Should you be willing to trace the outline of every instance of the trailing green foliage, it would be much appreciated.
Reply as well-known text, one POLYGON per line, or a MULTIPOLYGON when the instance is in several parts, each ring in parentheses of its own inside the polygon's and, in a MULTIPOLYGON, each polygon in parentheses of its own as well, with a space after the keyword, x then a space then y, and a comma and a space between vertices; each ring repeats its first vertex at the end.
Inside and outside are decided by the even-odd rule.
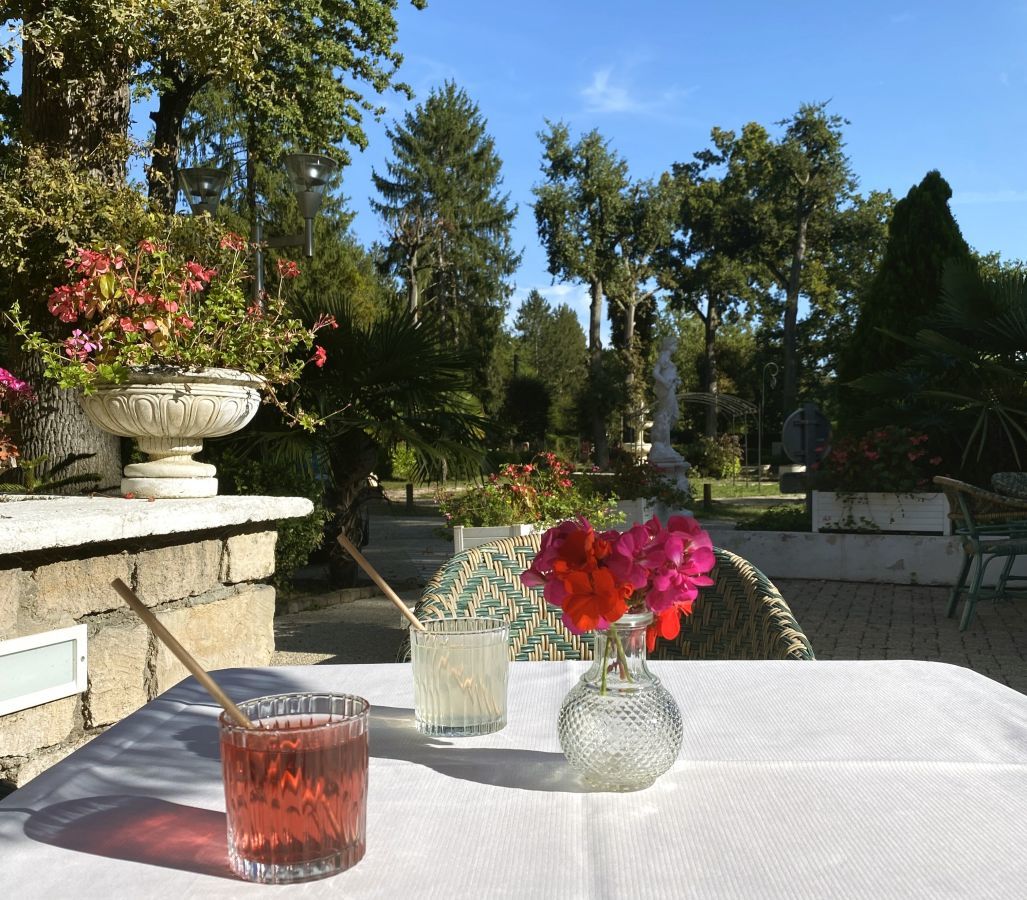
POLYGON ((283 287, 298 271, 295 263, 279 264, 278 291, 265 297, 261 308, 251 298, 247 241, 206 217, 188 218, 153 215, 147 224, 153 229, 133 244, 81 248, 68 261, 70 279, 53 287, 47 306, 64 331, 51 338, 46 332, 34 330, 16 302, 7 317, 22 340, 24 350, 42 357, 45 375, 64 388, 82 388, 87 394, 103 384, 126 382, 133 369, 151 367, 198 368, 227 368, 261 376, 265 398, 276 404, 291 421, 312 429, 318 421, 300 408, 283 404, 274 387, 294 382, 308 361, 324 365, 324 351, 312 348, 317 330, 336 326, 332 319, 319 318, 310 329, 288 314, 283 287))

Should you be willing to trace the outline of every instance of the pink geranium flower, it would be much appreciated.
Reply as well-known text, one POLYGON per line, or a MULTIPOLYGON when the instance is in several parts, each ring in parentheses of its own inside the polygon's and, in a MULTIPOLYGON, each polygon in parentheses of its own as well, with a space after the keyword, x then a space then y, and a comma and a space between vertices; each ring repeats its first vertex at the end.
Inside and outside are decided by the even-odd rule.
POLYGON ((611 530, 597 535, 587 520, 565 521, 545 532, 532 565, 520 575, 524 586, 542 588, 546 601, 562 609, 564 624, 576 633, 596 627, 604 628, 628 611, 652 610, 655 620, 647 636, 651 648, 659 634, 669 638, 678 634, 680 615, 691 613, 699 588, 713 584, 707 574, 716 565, 711 540, 694 517, 672 516, 665 529, 656 517, 621 534, 611 530))

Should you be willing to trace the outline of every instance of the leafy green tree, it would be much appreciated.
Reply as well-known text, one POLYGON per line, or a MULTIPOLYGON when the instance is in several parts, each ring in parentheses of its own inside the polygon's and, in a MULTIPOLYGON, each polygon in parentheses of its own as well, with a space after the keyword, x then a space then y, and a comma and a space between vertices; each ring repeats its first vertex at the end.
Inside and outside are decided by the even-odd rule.
POLYGON ((566 304, 561 304, 554 308, 543 342, 543 353, 547 364, 541 375, 550 391, 552 400, 551 423, 553 429, 561 433, 573 432, 573 410, 583 392, 587 380, 588 364, 588 354, 585 335, 576 313, 566 304))
MULTIPOLYGON (((250 208, 255 206, 256 165, 273 161, 283 145, 311 152, 329 152, 348 162, 347 146, 367 147, 362 121, 366 111, 378 117, 383 111, 363 95, 369 89, 381 94, 391 88, 409 96, 409 88, 395 79, 402 57, 395 47, 399 30, 394 15, 399 0, 364 0, 358 4, 341 0, 173 0, 157 3, 143 30, 147 48, 139 75, 140 89, 158 94, 158 106, 150 115, 154 122, 153 160, 147 174, 150 193, 165 209, 173 208, 176 193, 175 176, 184 122, 201 95, 206 95, 201 105, 221 136, 234 130, 245 149, 246 182, 251 185, 250 208)), ((211 155, 224 157, 231 141, 212 148, 211 155)), ((412 0, 415 7, 423 8, 426 0, 412 0)))
MULTIPOLYGON (((19 21, 22 62, 21 94, 4 98, 6 145, 0 217, 4 224, 0 247, 15 253, 2 268, 0 296, 5 309, 16 299, 41 309, 73 234, 90 239, 106 226, 103 216, 113 198, 93 196, 116 190, 123 181, 129 119, 131 56, 143 3, 114 0, 15 0, 3 6, 3 22, 19 21)), ((54 465, 67 457, 78 460, 67 469, 71 476, 95 471, 104 487, 118 481, 121 465, 119 439, 101 431, 88 420, 72 393, 41 379, 40 360, 22 356, 13 362, 36 389, 37 401, 19 411, 22 448, 27 458, 46 458, 54 465)))
POLYGON ((626 375, 625 404, 621 411, 621 441, 626 425, 636 432, 644 428, 646 380, 644 370, 650 349, 651 327, 636 328, 640 316, 647 326, 651 325, 658 287, 656 277, 660 267, 660 257, 670 244, 678 191, 674 180, 667 174, 656 181, 632 182, 624 192, 618 238, 616 275, 608 286, 609 309, 613 326, 611 333, 612 343, 619 349, 626 375))
POLYGON ((797 329, 799 296, 811 294, 811 256, 828 242, 832 221, 840 206, 851 197, 856 184, 847 158, 842 151, 841 116, 827 116, 824 104, 804 104, 792 118, 778 124, 786 126, 783 136, 776 142, 759 123, 746 124, 739 135, 715 127, 711 136, 713 148, 696 155, 706 168, 724 169, 725 189, 730 196, 747 200, 737 208, 739 226, 748 229, 749 258, 763 268, 763 282, 782 296, 783 308, 778 314, 782 322, 783 364, 783 398, 785 409, 794 406, 798 384, 797 329))
POLYGON ((543 182, 534 188, 536 221, 540 238, 547 252, 549 271, 554 277, 586 284, 590 295, 588 396, 584 402, 597 463, 603 467, 609 463, 609 446, 607 436, 608 388, 611 380, 604 369, 601 327, 604 301, 609 287, 618 277, 618 245, 622 233, 624 200, 629 181, 626 162, 611 150, 598 131, 589 132, 574 145, 566 124, 549 122, 547 131, 539 135, 543 148, 543 182))
POLYGON ((510 232, 516 210, 502 192, 502 163, 477 104, 452 82, 447 82, 386 131, 392 143, 393 158, 387 162, 385 174, 373 172, 373 180, 380 199, 371 202, 389 230, 386 255, 391 271, 405 282, 410 313, 416 318, 426 309, 441 321, 458 347, 471 353, 478 385, 486 384, 490 360, 513 287, 509 282, 521 258, 512 248, 510 232))
MULTIPOLYGON (((197 91, 213 84, 244 98, 251 122, 258 118, 277 140, 299 141, 312 134, 361 142, 360 115, 369 106, 360 93, 362 83, 380 91, 391 85, 400 57, 395 51, 395 0, 352 4, 322 0, 286 4, 275 0, 55 0, 17 0, 4 6, 4 21, 20 20, 23 61, 21 95, 0 97, 5 122, 0 137, 11 166, 27 167, 32 158, 37 171, 21 176, 7 169, 13 219, 45 219, 44 232, 58 232, 47 259, 30 255, 17 261, 17 288, 25 301, 45 298, 55 265, 66 251, 72 234, 80 242, 118 239, 117 221, 101 221, 90 215, 62 230, 57 226, 85 206, 102 207, 89 193, 115 190, 124 181, 131 90, 159 95, 155 116, 155 155, 148 173, 153 196, 168 208, 174 198, 172 174, 178 146, 178 127, 197 91), (33 147, 41 148, 48 158, 28 155, 33 147), (55 176, 61 170, 53 186, 40 181, 55 176), (62 159, 75 164, 61 169, 62 159), (19 126, 14 144, 13 121, 19 126)), ((32 406, 25 451, 36 456, 59 456, 67 452, 96 454, 83 465, 102 473, 104 484, 116 479, 120 469, 119 440, 101 433, 82 415, 72 394, 40 385, 40 402, 32 406)), ((27 227, 9 237, 12 246, 33 238, 27 227)), ((32 378, 32 360, 25 360, 21 370, 32 378)), ((10 60, 10 48, 4 48, 3 64, 10 60)))
MULTIPOLYGON (((722 324, 749 315, 758 291, 754 287, 755 269, 743 217, 739 214, 748 202, 748 197, 730 194, 739 182, 704 174, 700 163, 674 165, 674 177, 678 184, 678 204, 676 212, 674 237, 659 256, 658 281, 667 292, 670 306, 692 312, 702 322, 701 353, 699 359, 700 391, 716 395, 720 390, 717 348, 717 337, 722 324)), ((717 407, 711 405, 706 408, 704 435, 715 439, 718 429, 717 407)))
MULTIPOLYGON (((941 302, 943 272, 948 261, 974 269, 976 264, 948 205, 952 190, 938 171, 931 171, 895 205, 883 258, 874 278, 859 298, 857 319, 851 339, 840 357, 839 378, 844 384, 868 373, 895 368, 909 357, 909 345, 898 336, 913 336, 931 318, 941 302)), ((851 420, 857 431, 863 396, 843 388, 840 395, 842 424, 851 420)))

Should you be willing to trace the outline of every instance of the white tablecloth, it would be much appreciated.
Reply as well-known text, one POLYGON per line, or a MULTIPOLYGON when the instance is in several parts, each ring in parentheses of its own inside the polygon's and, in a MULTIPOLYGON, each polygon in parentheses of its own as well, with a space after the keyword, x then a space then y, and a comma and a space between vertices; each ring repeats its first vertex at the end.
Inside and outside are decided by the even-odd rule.
POLYGON ((676 766, 649 789, 631 794, 589 793, 568 768, 559 750, 554 719, 561 700, 582 669, 578 663, 516 663, 511 670, 509 726, 495 735, 472 739, 434 740, 415 733, 412 721, 412 682, 406 665, 296 667, 222 672, 217 677, 236 700, 286 690, 318 688, 359 693, 373 703, 366 856, 356 867, 331 879, 284 887, 243 884, 228 871, 215 719, 218 709, 192 680, 182 683, 0 803, 0 896, 13 898, 296 896, 383 897, 602 897, 859 898, 1024 897, 1027 882, 1027 697, 968 670, 937 663, 889 662, 668 662, 651 666, 675 695, 684 713, 684 743, 676 766))

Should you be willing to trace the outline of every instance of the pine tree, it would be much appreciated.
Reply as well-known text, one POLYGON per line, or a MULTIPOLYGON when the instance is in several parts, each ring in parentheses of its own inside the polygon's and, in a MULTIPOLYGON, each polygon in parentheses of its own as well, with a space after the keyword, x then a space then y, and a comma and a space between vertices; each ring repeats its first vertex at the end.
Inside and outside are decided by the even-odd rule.
POLYGON ((565 433, 574 428, 574 409, 587 378, 587 354, 584 332, 574 311, 564 303, 554 309, 537 290, 532 290, 519 308, 514 327, 517 337, 518 371, 519 375, 534 376, 546 387, 549 399, 549 430, 565 433))
POLYGON ((417 317, 426 312, 440 316, 457 346, 472 353, 482 376, 476 382, 486 384, 484 376, 512 288, 509 281, 521 258, 512 248, 510 230, 516 212, 507 194, 501 194, 501 161, 477 104, 451 81, 432 91, 426 101, 386 131, 392 143, 393 159, 387 162, 385 175, 373 172, 373 180, 380 197, 371 206, 382 217, 389 233, 386 251, 389 268, 404 281, 410 312, 417 317))

